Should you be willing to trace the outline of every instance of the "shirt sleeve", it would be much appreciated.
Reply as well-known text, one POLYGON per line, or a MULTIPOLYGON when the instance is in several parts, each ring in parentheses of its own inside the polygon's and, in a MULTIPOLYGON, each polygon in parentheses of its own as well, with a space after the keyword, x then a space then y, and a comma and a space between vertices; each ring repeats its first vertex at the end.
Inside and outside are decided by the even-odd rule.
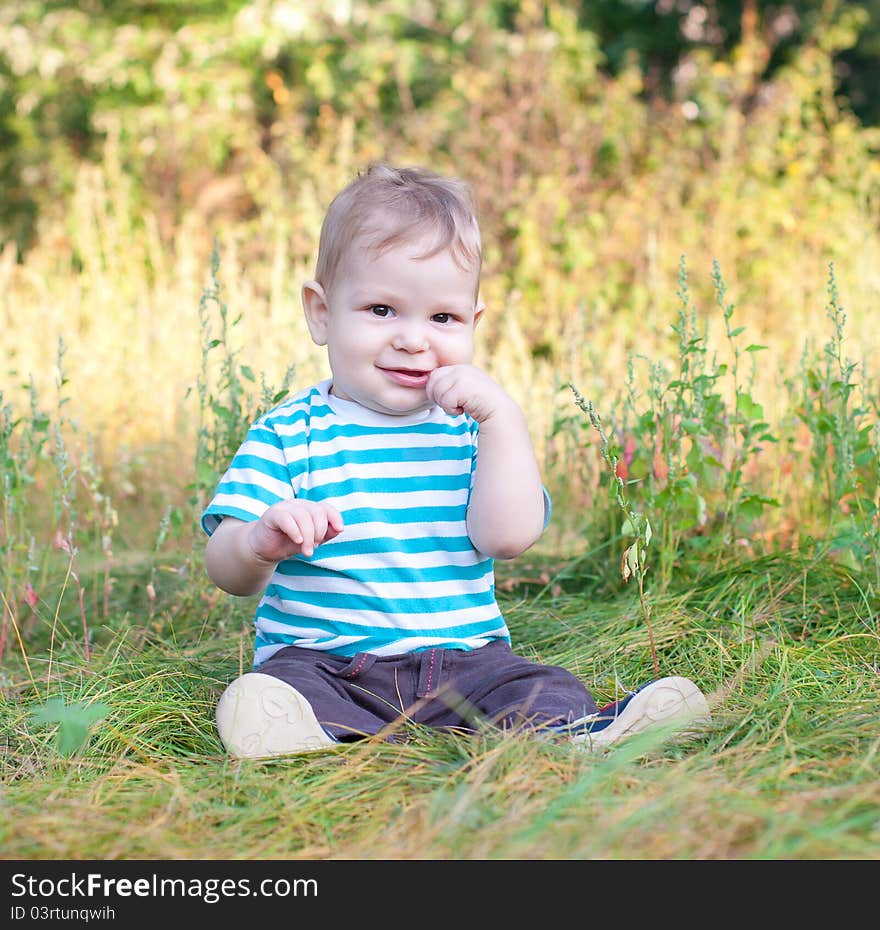
POLYGON ((470 441, 471 456, 470 463, 470 481, 468 495, 468 506, 470 503, 470 496, 473 490, 476 468, 478 449, 479 427, 479 423, 467 414, 465 414, 465 420, 467 424, 470 441))
POLYGON ((546 529, 549 524, 552 512, 552 499, 546 487, 542 483, 542 488, 544 507, 544 520, 543 529, 546 529))
POLYGON ((228 515, 247 522, 257 521, 269 507, 278 502, 295 498, 304 470, 304 445, 292 442, 289 436, 282 437, 269 419, 264 417, 252 426, 220 481, 214 496, 203 513, 200 521, 203 530, 210 536, 224 517, 228 515))

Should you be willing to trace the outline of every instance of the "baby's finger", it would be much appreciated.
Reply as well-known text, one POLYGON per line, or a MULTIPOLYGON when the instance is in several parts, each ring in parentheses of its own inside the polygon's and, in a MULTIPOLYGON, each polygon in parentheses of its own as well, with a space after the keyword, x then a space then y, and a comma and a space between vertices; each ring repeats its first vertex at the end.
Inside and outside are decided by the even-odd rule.
POLYGON ((439 406, 444 407, 443 399, 448 390, 450 381, 449 368, 438 368, 432 372, 426 385, 426 396, 430 401, 439 406))
POLYGON ((289 538, 294 544, 302 544, 303 537, 299 526, 294 516, 291 512, 283 510, 278 510, 273 515, 274 522, 277 529, 289 538))
POLYGON ((326 503, 325 508, 325 514, 328 525, 328 532, 331 528, 335 535, 344 530, 344 521, 342 516, 338 509, 332 505, 326 503))
POLYGON ((342 516, 338 510, 330 505, 327 505, 325 514, 327 522, 325 533, 323 539, 324 542, 330 541, 340 534, 344 528, 344 522, 342 516))
POLYGON ((322 508, 315 508, 310 512, 313 528, 313 537, 315 546, 319 545, 326 537, 328 522, 327 516, 322 508))
POLYGON ((454 375, 454 371, 453 366, 444 366, 435 369, 430 373, 428 381, 426 385, 426 393, 429 399, 439 404, 438 398, 448 387, 454 375))
POLYGON ((300 532, 300 549, 302 554, 308 557, 314 553, 316 538, 316 528, 311 514, 307 513, 298 514, 297 522, 300 532))
POLYGON ((459 390, 457 384, 443 385, 438 391, 434 399, 434 403, 450 415, 456 415, 463 412, 461 392, 459 390))

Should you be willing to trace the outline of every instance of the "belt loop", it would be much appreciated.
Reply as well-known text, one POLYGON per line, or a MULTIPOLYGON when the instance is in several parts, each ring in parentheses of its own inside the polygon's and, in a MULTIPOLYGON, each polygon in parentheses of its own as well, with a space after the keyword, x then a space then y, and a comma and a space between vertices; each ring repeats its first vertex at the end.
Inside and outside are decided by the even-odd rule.
POLYGON ((369 671, 375 662, 377 657, 371 653, 359 653, 354 656, 349 665, 339 672, 340 677, 354 679, 369 671))
POLYGON ((327 660, 321 659, 315 662, 316 666, 339 678, 353 680, 369 671, 377 658, 373 653, 358 653, 343 665, 333 665, 328 659, 337 658, 344 663, 343 657, 328 656, 327 660))
POLYGON ((441 674, 443 649, 431 649, 422 652, 420 657, 419 680, 416 696, 417 698, 428 697, 435 691, 441 674))

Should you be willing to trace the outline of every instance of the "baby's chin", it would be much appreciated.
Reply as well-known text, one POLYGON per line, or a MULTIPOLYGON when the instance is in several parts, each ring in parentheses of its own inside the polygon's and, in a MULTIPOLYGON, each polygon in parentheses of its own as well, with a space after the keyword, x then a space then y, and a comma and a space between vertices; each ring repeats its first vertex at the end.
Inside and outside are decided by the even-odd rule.
POLYGON ((421 402, 402 405, 387 406, 378 402, 363 403, 361 404, 376 412, 392 416, 406 416, 418 414, 427 411, 435 405, 425 397, 421 402))
POLYGON ((425 391, 412 389, 407 390, 413 397, 399 401, 384 402, 378 398, 364 394, 356 396, 343 391, 338 391, 335 386, 331 386, 330 393, 344 400, 356 403, 365 408, 377 413, 390 416, 408 416, 418 414, 431 409, 434 405, 433 401, 429 400, 425 391))

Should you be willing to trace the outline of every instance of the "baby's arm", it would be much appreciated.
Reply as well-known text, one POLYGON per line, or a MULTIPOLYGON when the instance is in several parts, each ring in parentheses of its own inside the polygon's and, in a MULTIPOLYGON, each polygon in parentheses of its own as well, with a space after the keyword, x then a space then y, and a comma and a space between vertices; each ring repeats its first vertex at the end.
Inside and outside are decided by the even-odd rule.
POLYGON ((286 500, 269 507, 258 521, 247 522, 228 516, 224 517, 208 540, 205 556, 208 574, 219 588, 233 595, 246 596, 258 593, 265 588, 278 562, 295 554, 312 555, 316 546, 337 536, 343 530, 343 520, 338 510, 328 503, 303 500, 286 500))
POLYGON ((492 558, 505 559, 515 558, 531 546, 540 536, 544 527, 544 497, 540 474, 525 418, 517 403, 495 382, 480 370, 470 365, 440 367, 432 372, 427 388, 429 398, 451 414, 466 412, 480 423, 479 448, 472 492, 467 515, 468 533, 477 550, 492 558))

